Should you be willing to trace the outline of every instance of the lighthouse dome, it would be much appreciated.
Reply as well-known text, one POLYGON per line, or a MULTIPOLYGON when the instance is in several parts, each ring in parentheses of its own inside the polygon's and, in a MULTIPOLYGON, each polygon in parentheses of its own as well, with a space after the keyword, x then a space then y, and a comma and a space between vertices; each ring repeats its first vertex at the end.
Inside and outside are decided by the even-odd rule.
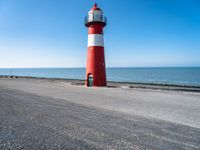
POLYGON ((97 5, 97 4, 96 2, 91 10, 92 11, 97 10, 101 11, 101 10, 97 5))

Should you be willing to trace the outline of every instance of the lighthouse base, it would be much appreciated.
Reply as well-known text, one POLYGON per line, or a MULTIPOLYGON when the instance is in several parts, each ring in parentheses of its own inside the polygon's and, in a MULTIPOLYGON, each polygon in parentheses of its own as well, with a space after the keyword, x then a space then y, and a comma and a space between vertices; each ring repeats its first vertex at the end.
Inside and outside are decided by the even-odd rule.
POLYGON ((102 83, 94 83, 94 80, 92 75, 88 75, 88 77, 85 82, 85 86, 88 87, 106 87, 107 86, 107 82, 105 81, 104 83, 100 82, 102 83))
POLYGON ((106 69, 104 53, 104 47, 98 46, 90 46, 92 47, 88 47, 87 63, 86 72, 86 81, 85 85, 88 87, 95 86, 99 87, 102 86, 107 86, 106 73, 106 69))

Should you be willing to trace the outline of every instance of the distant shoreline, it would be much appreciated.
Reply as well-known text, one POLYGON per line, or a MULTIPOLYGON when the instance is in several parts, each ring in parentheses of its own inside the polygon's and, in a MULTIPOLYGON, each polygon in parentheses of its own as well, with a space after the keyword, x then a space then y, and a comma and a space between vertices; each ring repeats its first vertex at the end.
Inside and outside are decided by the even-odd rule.
MULTIPOLYGON (((147 89, 160 90, 164 90, 181 91, 196 92, 200 92, 200 86, 181 85, 170 84, 166 84, 150 83, 146 83, 128 82, 124 82, 108 81, 108 88, 125 88, 132 89, 136 88, 141 89, 147 89)), ((69 83, 72 85, 75 85, 84 86, 84 82, 86 81, 79 79, 73 79, 55 78, 49 78, 41 77, 23 76, 16 76, 4 75, 0 75, 0 78, 9 78, 14 79, 18 78, 23 79, 36 79, 52 81, 60 81, 64 82, 69 83)))

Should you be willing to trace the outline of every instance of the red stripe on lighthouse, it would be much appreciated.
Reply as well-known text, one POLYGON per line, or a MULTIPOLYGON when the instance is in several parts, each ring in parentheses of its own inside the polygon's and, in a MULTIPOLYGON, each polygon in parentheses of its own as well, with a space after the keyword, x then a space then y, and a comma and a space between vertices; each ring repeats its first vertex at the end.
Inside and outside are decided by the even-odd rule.
POLYGON ((88 27, 88 32, 89 30, 88 34, 103 34, 103 27, 101 23, 95 23, 93 24, 88 27))

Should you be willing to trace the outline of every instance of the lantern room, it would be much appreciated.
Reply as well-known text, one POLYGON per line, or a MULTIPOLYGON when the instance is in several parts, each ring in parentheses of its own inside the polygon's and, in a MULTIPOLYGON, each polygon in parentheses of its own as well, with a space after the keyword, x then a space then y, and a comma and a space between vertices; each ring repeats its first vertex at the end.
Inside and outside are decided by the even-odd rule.
POLYGON ((107 18, 104 16, 103 15, 103 11, 99 8, 98 7, 96 3, 95 4, 92 9, 88 12, 88 15, 85 19, 85 24, 88 28, 90 25, 90 24, 95 22, 102 23, 104 27, 105 25, 106 27, 107 22, 107 18))

